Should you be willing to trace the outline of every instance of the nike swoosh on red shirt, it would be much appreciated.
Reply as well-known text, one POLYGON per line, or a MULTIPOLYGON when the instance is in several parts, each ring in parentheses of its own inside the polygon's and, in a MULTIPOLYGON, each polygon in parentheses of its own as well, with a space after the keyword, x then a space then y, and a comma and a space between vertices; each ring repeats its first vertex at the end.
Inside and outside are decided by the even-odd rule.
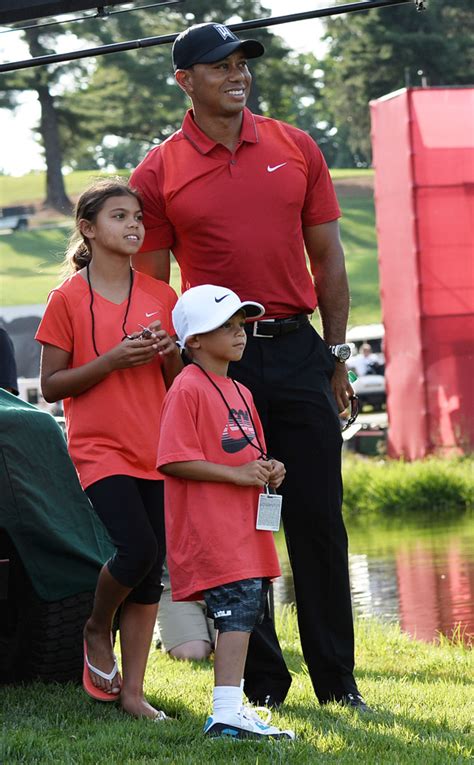
POLYGON ((285 162, 274 166, 267 165, 267 170, 270 174, 271 173, 288 164, 285 162))

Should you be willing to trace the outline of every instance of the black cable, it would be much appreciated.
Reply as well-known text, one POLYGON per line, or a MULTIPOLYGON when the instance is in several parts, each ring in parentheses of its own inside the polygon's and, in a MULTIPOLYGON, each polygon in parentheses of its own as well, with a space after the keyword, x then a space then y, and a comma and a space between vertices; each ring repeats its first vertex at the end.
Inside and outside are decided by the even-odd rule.
POLYGON ((244 430, 234 413, 221 390, 208 373, 201 365, 194 361, 191 363, 200 369, 212 385, 217 391, 222 399, 227 409, 229 416, 231 416, 237 426, 248 443, 259 452, 261 457, 266 460, 270 459, 265 451, 261 442, 249 407, 236 381, 230 378, 243 402, 253 428, 258 447, 255 445, 244 430))
MULTIPOLYGON (((95 318, 93 309, 94 295, 91 284, 89 268, 90 264, 89 261, 86 265, 87 282, 88 282, 90 297, 90 303, 89 307, 91 316, 92 330, 92 339, 93 347, 97 357, 100 356, 96 345, 95 334, 95 318)), ((130 306, 134 277, 132 268, 130 268, 130 283, 126 309, 122 324, 123 340, 128 336, 126 332, 126 323, 130 306)))
POLYGON ((111 16, 124 13, 128 13, 139 10, 146 10, 150 8, 161 6, 178 4, 184 2, 184 0, 161 0, 160 2, 156 2, 148 5, 135 7, 116 11, 106 11, 103 13, 98 12, 94 14, 68 19, 59 20, 40 24, 32 24, 20 27, 14 27, 0 30, 0 34, 22 31, 32 29, 40 29, 53 26, 74 23, 94 19, 107 18, 111 16))

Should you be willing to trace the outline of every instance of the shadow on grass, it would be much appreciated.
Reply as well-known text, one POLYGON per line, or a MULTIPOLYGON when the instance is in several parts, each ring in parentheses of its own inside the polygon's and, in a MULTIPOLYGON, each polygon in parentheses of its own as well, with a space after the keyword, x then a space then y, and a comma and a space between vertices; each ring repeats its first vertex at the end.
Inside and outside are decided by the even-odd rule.
MULTIPOLYGON (((2 243, 6 245, 16 256, 27 256, 35 261, 45 265, 58 265, 62 262, 68 238, 68 230, 63 228, 56 228, 44 230, 39 229, 23 232, 17 232, 7 235, 2 238, 2 243)), ((31 266, 24 269, 19 269, 10 263, 5 273, 14 274, 21 274, 26 273, 31 275, 31 266)))
POLYGON ((466 743, 464 753, 460 751, 459 742, 461 732, 459 727, 447 724, 446 720, 436 722, 422 718, 410 717, 403 713, 398 714, 390 709, 380 707, 369 713, 362 713, 349 709, 340 707, 334 703, 308 710, 308 707, 297 703, 287 703, 285 707, 285 712, 301 722, 303 730, 309 725, 320 727, 320 732, 323 737, 333 737, 344 742, 345 747, 339 744, 338 751, 319 754, 318 761, 333 762, 348 761, 343 754, 350 752, 351 762, 370 763, 380 762, 395 763, 403 762, 420 764, 439 763, 439 765, 461 763, 471 761, 466 743))

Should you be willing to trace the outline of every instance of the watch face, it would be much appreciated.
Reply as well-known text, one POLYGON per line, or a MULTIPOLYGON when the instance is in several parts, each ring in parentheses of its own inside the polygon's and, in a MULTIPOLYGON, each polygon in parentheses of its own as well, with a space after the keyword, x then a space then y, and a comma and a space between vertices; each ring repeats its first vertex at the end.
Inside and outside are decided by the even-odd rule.
POLYGON ((342 344, 337 347, 337 356, 341 361, 345 362, 351 355, 351 347, 347 344, 342 344))

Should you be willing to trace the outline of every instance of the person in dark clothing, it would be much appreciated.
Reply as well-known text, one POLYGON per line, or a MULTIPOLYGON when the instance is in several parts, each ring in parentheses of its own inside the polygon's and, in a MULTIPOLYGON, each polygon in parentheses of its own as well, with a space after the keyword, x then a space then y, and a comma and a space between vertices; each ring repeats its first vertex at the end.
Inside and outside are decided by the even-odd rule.
POLYGON ((5 329, 0 327, 0 387, 16 395, 19 393, 17 377, 17 371, 14 348, 12 341, 5 329))

